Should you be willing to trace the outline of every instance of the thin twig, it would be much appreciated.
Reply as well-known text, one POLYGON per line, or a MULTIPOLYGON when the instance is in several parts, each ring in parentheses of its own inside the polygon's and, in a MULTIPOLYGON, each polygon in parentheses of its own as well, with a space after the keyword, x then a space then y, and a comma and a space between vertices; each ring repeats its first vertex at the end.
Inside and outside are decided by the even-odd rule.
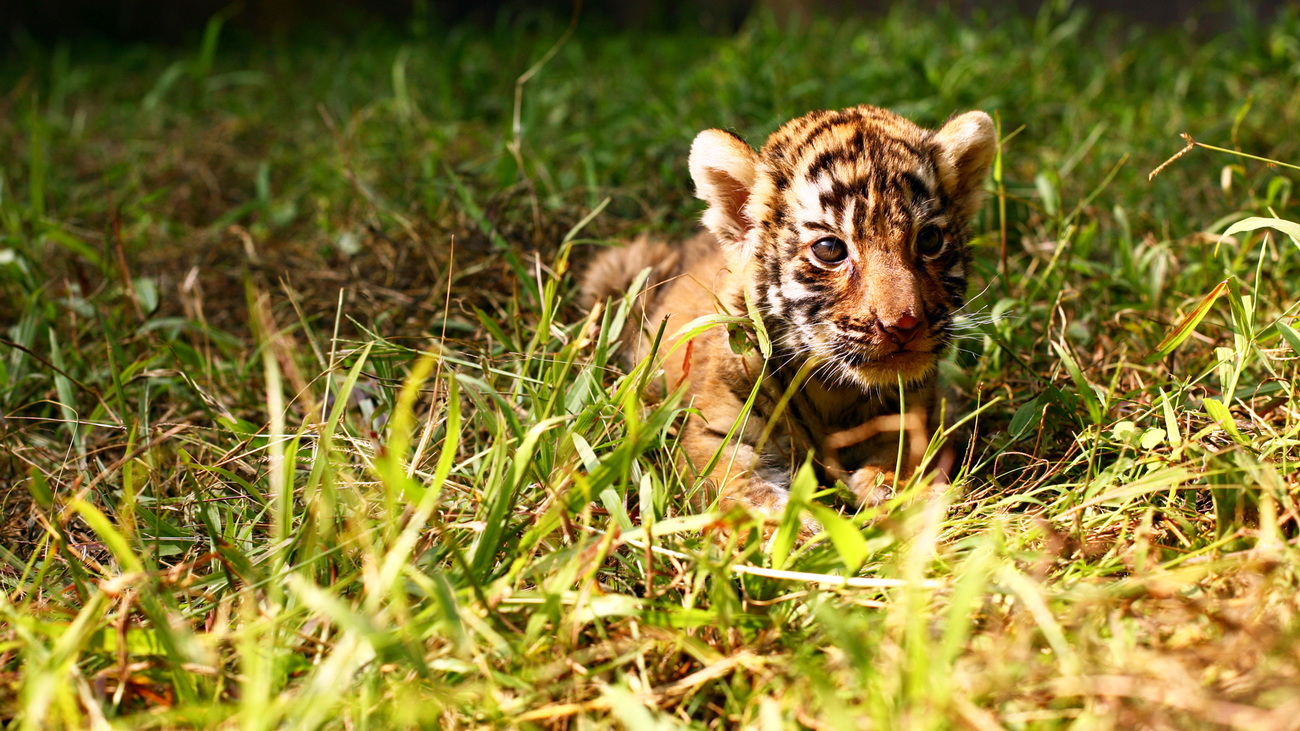
POLYGON ((1235 150, 1210 145, 1196 141, 1189 134, 1184 132, 1179 135, 1187 141, 1187 145, 1156 168, 1149 174, 1148 181, 1152 180, 1169 165, 1186 154, 1195 147, 1198 147, 1217 152, 1224 153, 1264 163, 1271 166, 1278 166, 1296 170, 1300 170, 1300 166, 1235 150))

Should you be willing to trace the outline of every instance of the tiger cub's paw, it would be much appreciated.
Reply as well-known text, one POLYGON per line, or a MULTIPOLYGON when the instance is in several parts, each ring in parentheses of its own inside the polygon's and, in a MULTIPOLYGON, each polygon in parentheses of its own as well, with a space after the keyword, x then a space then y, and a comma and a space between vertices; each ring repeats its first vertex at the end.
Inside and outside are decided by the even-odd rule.
MULTIPOLYGON (((769 531, 780 522, 789 504, 789 494, 787 488, 759 479, 752 479, 744 490, 733 492, 723 498, 724 507, 727 501, 739 502, 752 512, 762 516, 766 525, 765 532, 769 531)), ((822 531, 820 523, 808 516, 802 516, 800 520, 799 535, 804 541, 811 538, 822 531)))
POLYGON ((874 465, 866 465, 853 472, 847 480, 847 485, 853 493, 862 507, 873 507, 882 504, 896 495, 896 476, 894 471, 874 465))

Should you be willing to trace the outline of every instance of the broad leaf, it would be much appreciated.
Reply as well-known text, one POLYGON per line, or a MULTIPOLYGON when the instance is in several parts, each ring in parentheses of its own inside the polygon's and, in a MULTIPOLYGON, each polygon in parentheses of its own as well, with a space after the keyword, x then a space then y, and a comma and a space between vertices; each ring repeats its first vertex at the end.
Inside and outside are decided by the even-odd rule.
POLYGON ((1235 442, 1248 447, 1250 443, 1239 430, 1227 406, 1215 399, 1205 398, 1203 403, 1206 413, 1214 419, 1235 442))
POLYGON ((818 503, 814 503, 808 506, 813 516, 823 526, 840 558, 850 574, 855 573, 860 569, 870 552, 865 538, 859 528, 829 507, 818 503))
POLYGON ((1042 421, 1043 409, 1040 401, 1041 395, 1032 399, 1018 408, 1013 417, 1008 429, 1010 436, 1015 439, 1022 438, 1032 431, 1042 421))
POLYGON ((1300 354, 1300 333, 1285 323, 1280 321, 1275 324, 1278 331, 1291 348, 1293 353, 1300 354))

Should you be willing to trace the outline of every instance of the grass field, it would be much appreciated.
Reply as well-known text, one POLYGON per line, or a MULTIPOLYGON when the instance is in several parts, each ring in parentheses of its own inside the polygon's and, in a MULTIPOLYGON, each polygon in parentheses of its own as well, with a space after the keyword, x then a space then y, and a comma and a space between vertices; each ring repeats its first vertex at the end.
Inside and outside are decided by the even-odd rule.
POLYGON ((601 32, 591 23, 524 17, 489 28, 394 28, 254 43, 224 33, 219 20, 185 49, 20 44, 0 70, 0 723, 11 729, 522 727, 1275 729, 1300 727, 1299 475, 1300 231, 1292 187, 1300 157, 1300 15, 1215 35, 1145 30, 1052 4, 1037 17, 997 20, 899 12, 882 19, 823 19, 789 28, 757 15, 734 37, 601 32), (796 541, 794 512, 768 540, 744 513, 700 513, 687 503, 693 480, 673 470, 676 399, 643 410, 609 339, 624 309, 590 315, 574 304, 575 275, 596 249, 646 232, 672 239, 693 230, 699 213, 684 163, 694 133, 721 125, 756 141, 810 108, 883 105, 931 127, 967 108, 996 114, 1003 143, 977 233, 972 332, 944 368, 968 403, 966 460, 947 500, 858 511, 842 495, 799 480, 798 496, 839 510, 821 537, 796 541), (1218 149, 1193 147, 1150 180, 1147 176, 1186 144, 1180 133, 1218 149))

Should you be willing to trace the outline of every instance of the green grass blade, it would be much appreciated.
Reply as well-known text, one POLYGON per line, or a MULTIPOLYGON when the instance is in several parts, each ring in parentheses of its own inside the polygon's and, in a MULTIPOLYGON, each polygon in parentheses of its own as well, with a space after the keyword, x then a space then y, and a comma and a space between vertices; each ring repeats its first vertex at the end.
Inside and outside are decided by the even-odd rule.
POLYGON ((1290 347, 1293 353, 1300 354, 1300 333, 1284 322, 1278 321, 1276 327, 1279 333, 1290 347))
POLYGON ((1167 356, 1186 340, 1209 312, 1214 303, 1228 288, 1230 280, 1225 279, 1216 286, 1203 298, 1155 348, 1143 361, 1144 364, 1152 364, 1159 361, 1167 356))
POLYGON ((1284 233, 1289 237, 1296 246, 1300 248, 1300 223, 1276 218, 1250 217, 1234 223, 1219 238, 1220 243, 1228 237, 1240 233, 1252 231, 1264 228, 1272 228, 1284 233))
POLYGON ((1102 416, 1102 405, 1096 392, 1071 354, 1068 348, 1061 344, 1053 342, 1051 346, 1064 366, 1075 385, 1078 397, 1083 400, 1093 424, 1100 424, 1102 416))

